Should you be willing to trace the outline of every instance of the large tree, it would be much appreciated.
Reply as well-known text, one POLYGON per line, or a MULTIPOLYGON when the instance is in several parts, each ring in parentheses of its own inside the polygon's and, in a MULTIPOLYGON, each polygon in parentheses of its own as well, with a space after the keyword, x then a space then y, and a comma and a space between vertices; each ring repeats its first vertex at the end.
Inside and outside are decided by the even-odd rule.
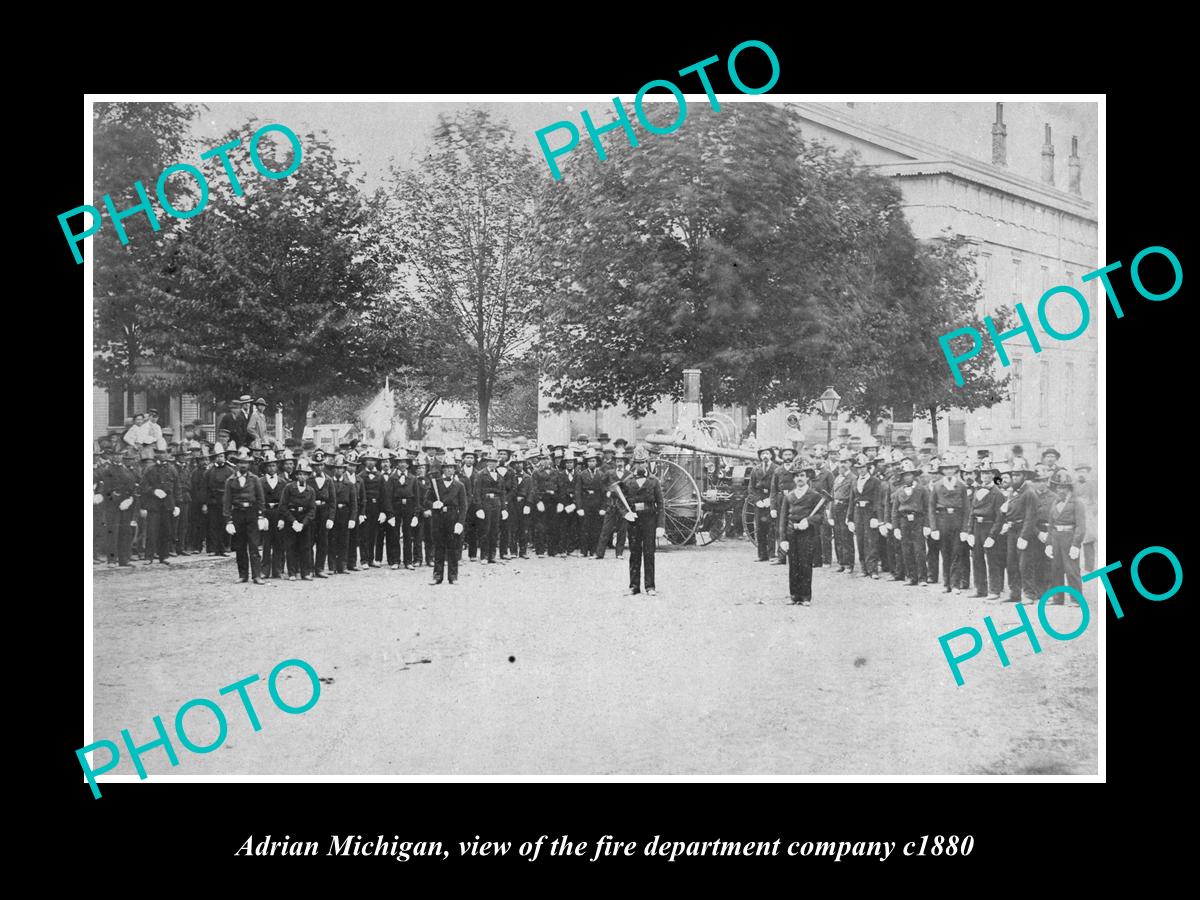
POLYGON ((529 346, 540 275, 534 263, 539 173, 507 123, 494 121, 485 110, 473 109, 438 120, 431 150, 413 170, 393 169, 389 188, 379 201, 393 227, 395 288, 409 299, 403 321, 434 327, 428 353, 421 357, 421 367, 434 366, 437 378, 452 372, 458 385, 469 385, 476 408, 481 436, 488 437, 490 407, 498 382, 529 346))
POLYGON ((543 217, 543 266, 555 282, 542 315, 545 370, 556 410, 624 402, 635 415, 652 409, 662 396, 680 397, 682 369, 701 367, 705 403, 745 403, 762 409, 782 401, 807 402, 859 354, 862 343, 853 324, 872 308, 867 263, 882 251, 894 229, 907 229, 896 186, 856 165, 856 159, 801 136, 796 115, 774 104, 735 104, 713 111, 706 104, 690 104, 685 123, 671 136, 649 136, 635 151, 619 145, 604 162, 581 150, 568 159, 564 181, 553 184, 543 217))
MULTIPOLYGON (((147 376, 137 371, 138 363, 155 362, 146 332, 158 309, 175 302, 181 222, 164 214, 154 193, 160 171, 179 162, 194 162, 196 154, 187 130, 196 108, 189 104, 116 102, 96 104, 93 111, 93 204, 105 215, 101 230, 87 241, 83 252, 94 254, 93 283, 94 288, 93 319, 94 381, 115 392, 135 388, 164 387, 164 376, 147 376), (101 197, 108 193, 117 211, 125 211, 139 202, 134 185, 141 181, 161 224, 157 233, 144 213, 137 213, 123 220, 129 243, 121 245, 101 197)), ((168 196, 175 208, 186 210, 196 203, 190 178, 173 178, 167 184, 168 196)))
MULTIPOLYGON (((303 162, 290 176, 277 180, 243 173, 244 197, 233 198, 227 184, 214 183, 209 207, 189 224, 183 243, 181 297, 159 317, 157 333, 161 351, 192 386, 227 394, 245 389, 284 401, 286 420, 294 435, 302 434, 310 403, 318 397, 382 385, 385 374, 404 360, 404 336, 382 311, 386 285, 379 266, 378 231, 350 163, 338 157, 324 134, 299 135, 303 162)), ((264 166, 282 172, 292 160, 291 147, 263 141, 264 166)), ((221 143, 241 137, 244 145, 255 124, 222 137, 221 143)))

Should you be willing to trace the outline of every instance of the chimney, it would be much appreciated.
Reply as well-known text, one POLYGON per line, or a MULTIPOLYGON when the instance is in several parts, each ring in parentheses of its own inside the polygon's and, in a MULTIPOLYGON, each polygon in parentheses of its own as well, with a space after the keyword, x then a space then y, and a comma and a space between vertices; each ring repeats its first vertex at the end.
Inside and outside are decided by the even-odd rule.
POLYGON ((683 402, 680 409, 679 420, 690 428, 695 421, 701 418, 702 410, 700 399, 700 391, 701 369, 684 369, 683 374, 683 402))
POLYGON ((1054 186, 1054 150, 1051 140, 1051 127, 1049 123, 1045 123, 1045 142, 1041 151, 1042 163, 1042 179, 1046 184, 1054 186))
POLYGON ((1071 147, 1071 154, 1068 161, 1068 175, 1069 191, 1077 195, 1081 195, 1081 186, 1080 182, 1081 166, 1078 154, 1078 140, 1077 136, 1072 136, 1071 147))
POLYGON ((1006 166, 1006 138, 1007 130, 1003 120, 1003 103, 996 102, 996 119, 992 127, 992 165, 1006 166))

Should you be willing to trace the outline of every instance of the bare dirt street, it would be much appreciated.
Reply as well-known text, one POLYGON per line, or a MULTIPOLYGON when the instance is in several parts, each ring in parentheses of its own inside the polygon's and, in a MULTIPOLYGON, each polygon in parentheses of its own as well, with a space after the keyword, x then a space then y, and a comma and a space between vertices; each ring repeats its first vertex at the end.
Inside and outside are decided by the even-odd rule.
MULTIPOLYGON (((627 560, 531 559, 492 565, 463 561, 458 586, 428 586, 430 571, 374 570, 310 582, 237 583, 233 558, 184 560, 182 565, 98 571, 94 579, 94 739, 119 740, 124 727, 139 744, 155 738, 152 716, 161 715, 172 737, 175 712, 188 699, 204 696, 220 703, 230 721, 226 745, 201 757, 176 744, 180 775, 260 774, 1094 774, 1097 770, 1097 619, 1104 614, 1088 591, 1094 619, 1082 637, 1065 643, 1046 637, 1029 607, 1043 650, 1036 656, 1023 635, 1006 642, 1012 665, 1002 669, 990 644, 963 666, 965 686, 956 686, 936 638, 963 625, 984 631, 982 616, 991 613, 1000 632, 1019 623, 1013 607, 816 569, 812 607, 788 604, 786 567, 755 562, 749 543, 728 542, 658 553, 658 597, 625 597, 627 560), (278 661, 306 659, 325 681, 317 706, 299 716, 282 713, 269 700, 265 679, 278 661), (264 680, 248 689, 263 728, 254 733, 236 695, 218 696, 218 689, 253 673, 264 680)), ((308 679, 294 667, 279 679, 282 698, 297 705, 309 698, 308 679)), ((188 734, 201 745, 217 734, 211 715, 200 708, 187 715, 188 734)), ((1078 608, 1050 607, 1049 620, 1061 633, 1075 630, 1078 608)), ((143 758, 151 777, 171 770, 160 747, 143 758)), ((134 771, 124 751, 117 774, 134 771)))

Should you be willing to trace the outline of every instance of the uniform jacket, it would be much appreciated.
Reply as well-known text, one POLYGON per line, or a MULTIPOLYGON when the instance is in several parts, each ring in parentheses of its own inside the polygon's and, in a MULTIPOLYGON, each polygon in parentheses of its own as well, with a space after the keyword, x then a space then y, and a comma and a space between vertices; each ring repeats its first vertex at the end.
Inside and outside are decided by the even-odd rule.
POLYGON ((110 464, 105 468, 103 478, 103 493, 106 501, 116 504, 122 503, 125 499, 136 497, 138 489, 138 478, 132 470, 123 465, 110 464))
POLYGON ((485 493, 492 493, 498 495, 491 499, 503 505, 507 499, 504 480, 498 473, 493 473, 484 468, 475 472, 470 496, 476 504, 483 504, 485 493))
POLYGON ((639 487, 635 476, 629 475, 621 485, 623 491, 632 511, 640 515, 655 515, 657 527, 665 528, 665 506, 662 491, 659 481, 654 476, 646 476, 643 480, 643 484, 639 487), (645 505, 643 509, 639 510, 638 503, 645 505))
POLYGON ((180 466, 176 464, 174 467, 176 478, 176 505, 182 506, 190 503, 192 495, 191 480, 192 470, 187 466, 180 466))
POLYGON ((952 516, 959 532, 967 531, 969 522, 967 505, 969 490, 961 478, 956 478, 953 487, 948 486, 944 477, 935 480, 930 489, 929 520, 932 526, 936 524, 936 514, 939 510, 952 516), (951 508, 954 513, 948 513, 951 508))
POLYGON ((456 473, 456 477, 463 484, 466 495, 469 508, 473 511, 476 500, 474 492, 474 482, 477 475, 483 470, 477 465, 468 470, 464 467, 456 473))
POLYGON ((298 520, 307 527, 315 517, 316 510, 315 501, 316 497, 312 486, 307 484, 302 488, 299 482, 291 482, 284 488, 281 507, 282 514, 289 527, 298 520))
POLYGON ((145 474, 142 479, 141 498, 141 506, 145 509, 157 509, 171 511, 176 504, 177 478, 173 464, 160 464, 156 462, 145 474), (160 499, 154 494, 154 490, 162 490, 167 494, 165 498, 160 499))
POLYGON ((995 538, 999 536, 1004 517, 1000 510, 1005 501, 1002 491, 997 486, 987 487, 981 487, 977 486, 971 493, 968 499, 968 530, 972 531, 978 525, 989 526, 988 536, 995 538))
POLYGON ((779 510, 781 506, 783 493, 791 490, 795 484, 795 473, 785 465, 776 466, 772 475, 771 490, 772 508, 779 510))
POLYGON ((601 506, 605 498, 606 480, 606 475, 598 468, 594 470, 586 469, 580 473, 577 481, 578 487, 575 501, 577 505, 591 509, 601 506))
POLYGON ((532 475, 533 495, 530 499, 534 502, 540 501, 552 504, 556 502, 558 487, 558 471, 553 469, 536 469, 532 475))
POLYGON ((579 473, 575 471, 568 472, 564 469, 558 471, 558 501, 566 505, 576 503, 576 493, 579 481, 579 473))
POLYGON ((911 488, 902 485, 892 494, 892 524, 894 528, 902 528, 903 523, 909 521, 908 516, 913 515, 912 522, 923 526, 928 524, 927 516, 930 499, 929 488, 914 482, 911 488))
POLYGON ((853 491, 855 479, 852 473, 842 474, 840 471, 835 474, 831 473, 832 485, 830 492, 833 496, 835 502, 849 502, 853 491))
POLYGON ((776 467, 772 464, 768 464, 765 470, 761 462, 750 471, 748 497, 756 503, 761 500, 770 500, 772 496, 772 483, 776 467))
POLYGON ((264 504, 267 512, 279 512, 278 507, 282 500, 284 490, 290 482, 281 474, 277 472, 274 487, 270 483, 266 475, 260 476, 260 483, 264 496, 264 504))
MULTIPOLYGON (((780 496, 780 521, 792 524, 797 524, 815 514, 816 508, 824 498, 810 484, 798 499, 792 488, 780 496)), ((810 521, 811 526, 817 522, 810 521)), ((789 529, 784 533, 790 535, 789 529)))
POLYGON ((236 473, 235 469, 227 463, 221 466, 212 465, 205 473, 205 503, 209 505, 222 504, 224 495, 224 486, 229 477, 236 473))
POLYGON ((870 475, 864 482, 861 491, 859 488, 858 479, 853 479, 850 501, 852 507, 851 514, 861 508, 866 510, 870 517, 882 520, 884 507, 883 498, 886 487, 877 477, 870 475))
POLYGON ((344 474, 342 478, 336 480, 333 485, 334 504, 333 515, 337 516, 339 505, 347 514, 347 520, 357 519, 358 511, 358 494, 357 483, 349 481, 344 474))
POLYGON ((458 523, 465 523, 469 503, 465 487, 462 481, 455 477, 447 484, 444 479, 438 478, 424 498, 424 506, 426 510, 443 513, 458 523), (442 510, 433 510, 432 503, 439 499, 443 505, 442 510))
POLYGON ((245 481, 244 485, 239 484, 240 475, 236 473, 227 480, 223 491, 222 508, 225 522, 229 523, 232 519, 233 509, 244 509, 252 513, 257 517, 261 517, 264 509, 264 495, 262 485, 259 477, 248 471, 244 477, 245 481))
POLYGON ((1083 544, 1087 531, 1087 513, 1084 501, 1070 493, 1064 501, 1059 501, 1056 496, 1050 507, 1050 516, 1049 523, 1052 534, 1062 529, 1072 525, 1072 544, 1077 547, 1083 544))
POLYGON ((359 513, 366 515, 373 499, 378 507, 376 514, 384 511, 382 507, 382 500, 385 483, 383 478, 378 470, 371 472, 365 470, 356 477, 359 487, 359 513))
POLYGON ((417 514, 421 493, 420 479, 406 471, 402 475, 395 471, 388 480, 382 495, 383 510, 389 517, 412 516, 417 514))
POLYGON ((334 482, 332 477, 326 472, 319 487, 317 483, 318 479, 315 475, 309 477, 308 484, 314 491, 315 514, 319 516, 332 515, 332 510, 335 499, 334 482))

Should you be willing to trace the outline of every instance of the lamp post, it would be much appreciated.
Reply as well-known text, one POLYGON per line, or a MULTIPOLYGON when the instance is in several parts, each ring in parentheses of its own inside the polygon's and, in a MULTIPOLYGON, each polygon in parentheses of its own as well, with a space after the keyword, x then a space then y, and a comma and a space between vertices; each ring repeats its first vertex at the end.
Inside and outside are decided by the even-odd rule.
POLYGON ((832 419, 836 415, 840 402, 841 398, 834 389, 830 386, 823 393, 818 400, 823 414, 827 420, 827 439, 826 448, 827 452, 831 449, 832 441, 832 419))

